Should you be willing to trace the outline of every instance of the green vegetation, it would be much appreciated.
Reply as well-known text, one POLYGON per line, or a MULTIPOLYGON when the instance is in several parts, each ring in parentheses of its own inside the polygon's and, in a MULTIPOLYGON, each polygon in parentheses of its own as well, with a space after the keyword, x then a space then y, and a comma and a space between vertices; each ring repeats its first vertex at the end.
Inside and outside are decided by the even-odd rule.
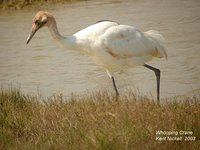
POLYGON ((160 149, 164 150, 171 149, 199 149, 200 145, 200 101, 199 96, 195 95, 192 97, 178 97, 166 100, 159 106, 150 99, 143 97, 138 98, 132 93, 126 94, 122 96, 117 100, 106 92, 91 94, 86 95, 88 96, 71 96, 71 99, 66 99, 61 95, 55 96, 45 99, 40 96, 32 96, 23 94, 20 90, 10 89, 2 89, 0 92, 0 149, 38 149, 68 149, 72 150, 85 149, 113 150, 136 149, 160 149), (182 141, 156 141, 156 130, 169 131, 191 131, 194 133, 191 135, 196 137, 195 141, 184 141, 184 135, 182 141))
POLYGON ((0 0, 0 9, 4 9, 2 10, 9 9, 23 9, 25 7, 33 7, 33 8, 38 6, 51 4, 55 4, 63 2, 70 2, 83 1, 85 0, 0 0))

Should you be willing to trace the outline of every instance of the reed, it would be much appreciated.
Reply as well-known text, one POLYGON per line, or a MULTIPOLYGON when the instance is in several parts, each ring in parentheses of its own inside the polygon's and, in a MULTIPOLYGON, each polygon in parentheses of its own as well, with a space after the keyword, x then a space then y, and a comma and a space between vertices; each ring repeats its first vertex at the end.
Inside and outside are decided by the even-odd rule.
POLYGON ((145 97, 137 96, 133 93, 127 93, 123 95, 116 101, 115 97, 105 92, 99 92, 87 94, 84 96, 71 96, 71 98, 65 99, 62 95, 52 96, 48 98, 43 98, 40 96, 34 96, 26 95, 18 89, 9 88, 11 89, 1 89, 0 94, 0 149, 71 149, 93 149, 105 150, 144 149, 199 149, 200 143, 199 136, 200 138, 200 102, 199 95, 196 94, 192 96, 175 97, 167 100, 163 100, 162 104, 158 105, 153 101, 145 97), (183 140, 181 141, 160 141, 156 140, 156 131, 192 131, 192 136, 197 138, 193 141, 186 141, 183 139, 187 136, 182 134, 183 140))
POLYGON ((83 0, 0 0, 0 9, 2 10, 6 10, 10 9, 19 10, 25 8, 37 8, 43 5, 50 5, 54 4, 54 5, 59 3, 70 2, 85 1, 83 0))

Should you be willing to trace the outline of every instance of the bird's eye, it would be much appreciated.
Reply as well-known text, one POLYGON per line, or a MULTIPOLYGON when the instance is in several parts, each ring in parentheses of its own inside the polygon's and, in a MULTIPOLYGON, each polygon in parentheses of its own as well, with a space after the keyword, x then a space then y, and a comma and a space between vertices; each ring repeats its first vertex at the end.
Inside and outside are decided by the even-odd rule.
POLYGON ((35 24, 39 24, 40 23, 39 20, 35 20, 35 24))

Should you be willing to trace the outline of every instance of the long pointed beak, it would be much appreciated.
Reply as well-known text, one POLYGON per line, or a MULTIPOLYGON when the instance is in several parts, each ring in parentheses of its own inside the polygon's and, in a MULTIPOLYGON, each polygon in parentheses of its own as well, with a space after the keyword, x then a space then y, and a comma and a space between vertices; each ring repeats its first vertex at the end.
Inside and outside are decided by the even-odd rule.
POLYGON ((39 27, 34 24, 33 25, 31 31, 27 39, 26 44, 28 44, 31 40, 39 28, 39 27))

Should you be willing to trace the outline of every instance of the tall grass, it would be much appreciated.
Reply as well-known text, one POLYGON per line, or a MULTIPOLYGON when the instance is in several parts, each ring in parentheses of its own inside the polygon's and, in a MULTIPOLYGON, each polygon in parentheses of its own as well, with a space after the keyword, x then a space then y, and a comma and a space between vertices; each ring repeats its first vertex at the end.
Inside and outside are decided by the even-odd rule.
POLYGON ((137 99, 134 94, 129 94, 123 95, 116 101, 115 97, 105 92, 101 92, 85 95, 87 96, 72 96, 71 99, 66 99, 61 96, 53 96, 47 99, 26 95, 19 90, 13 89, 2 89, 0 92, 0 149, 52 149, 68 149, 72 150, 83 149, 115 150, 138 149, 200 149, 200 101, 198 96, 173 98, 167 102, 166 100, 159 106, 151 100, 146 98, 137 99), (192 131, 194 136, 196 137, 195 141, 156 141, 156 130, 171 131, 192 131))
POLYGON ((4 9, 2 10, 9 9, 23 9, 25 7, 29 7, 29 8, 43 5, 54 4, 66 2, 72 2, 81 1, 85 1, 83 0, 0 0, 0 9, 4 9))

